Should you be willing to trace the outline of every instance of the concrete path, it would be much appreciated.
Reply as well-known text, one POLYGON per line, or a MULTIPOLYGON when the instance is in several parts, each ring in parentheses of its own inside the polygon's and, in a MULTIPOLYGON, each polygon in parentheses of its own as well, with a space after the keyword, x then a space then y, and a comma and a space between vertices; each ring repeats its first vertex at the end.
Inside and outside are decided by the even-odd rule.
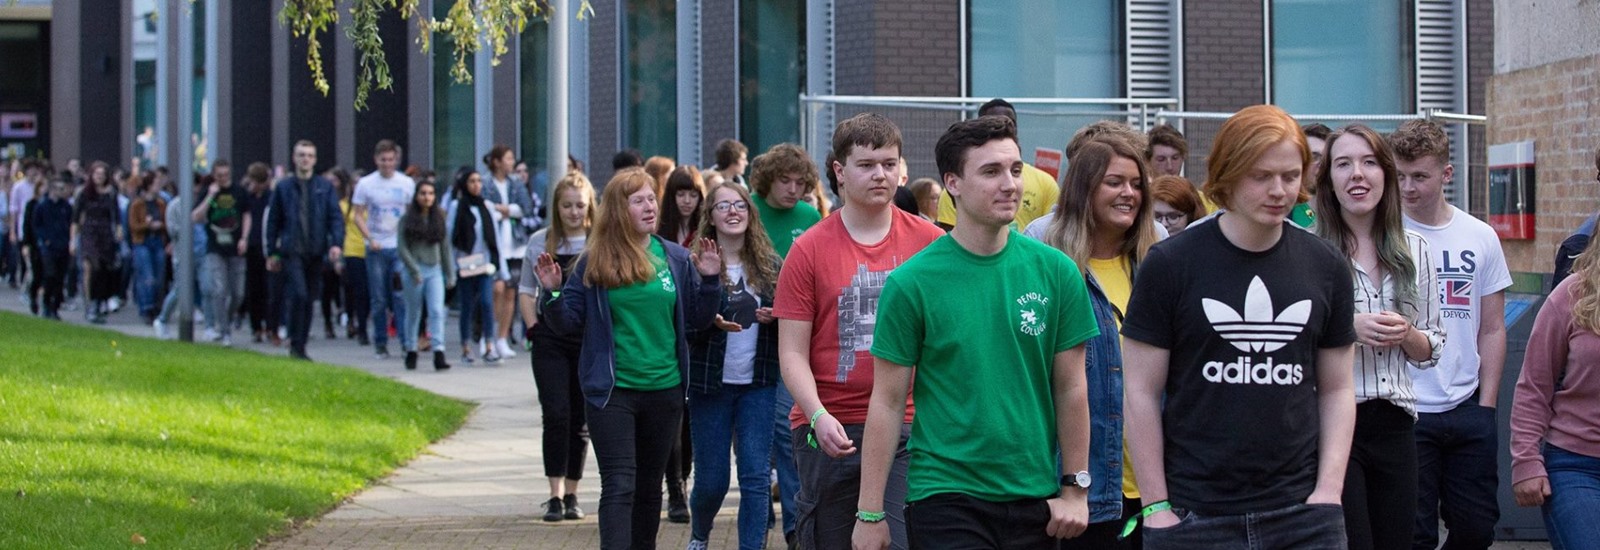
MULTIPOLYGON (((429 447, 425 452, 320 518, 312 519, 292 533, 263 544, 266 549, 410 548, 425 549, 496 548, 598 548, 597 514, 600 478, 591 454, 578 498, 588 517, 582 521, 542 522, 542 504, 549 496, 543 472, 540 443, 541 419, 527 351, 496 366, 465 366, 459 361, 454 318, 446 325, 453 369, 440 373, 423 364, 415 371, 404 370, 397 340, 390 340, 391 360, 375 359, 372 349, 347 339, 325 340, 319 314, 307 352, 317 362, 360 369, 429 391, 478 404, 460 430, 429 447)), ((716 520, 711 548, 737 548, 735 518, 738 499, 736 479, 729 482, 733 487, 716 520)), ((106 328, 135 336, 154 337, 154 329, 141 323, 132 304, 109 316, 106 328)), ((664 516, 658 543, 662 549, 684 548, 689 539, 688 526, 666 522, 664 516)), ((235 348, 286 356, 287 348, 251 343, 247 328, 235 337, 235 348)), ((0 291, 0 309, 27 314, 20 291, 0 291)), ((64 321, 86 325, 82 311, 62 311, 64 321)), ((782 535, 773 529, 768 538, 770 548, 782 548, 782 535)))

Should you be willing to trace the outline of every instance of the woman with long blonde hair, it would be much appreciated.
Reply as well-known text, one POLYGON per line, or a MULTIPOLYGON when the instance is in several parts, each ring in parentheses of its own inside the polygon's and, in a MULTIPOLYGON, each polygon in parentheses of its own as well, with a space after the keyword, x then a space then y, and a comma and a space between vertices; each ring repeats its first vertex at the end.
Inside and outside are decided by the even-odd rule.
POLYGON ((603 550, 652 546, 659 527, 662 485, 666 461, 683 414, 689 353, 687 333, 710 325, 718 306, 723 259, 714 243, 702 243, 695 254, 677 244, 655 236, 660 205, 652 178, 641 169, 624 169, 605 186, 596 222, 570 276, 565 276, 549 250, 539 256, 535 270, 541 286, 540 305, 542 320, 559 335, 581 335, 578 377, 601 478, 599 525, 603 550))
MULTIPOLYGON (((584 403, 577 376, 582 342, 580 337, 557 335, 547 323, 540 323, 536 315, 538 308, 536 300, 542 290, 533 268, 521 270, 519 286, 520 311, 524 322, 543 421, 542 440, 544 467, 551 493, 543 518, 547 522, 582 519, 585 514, 577 503, 576 492, 584 470, 589 440, 584 425, 584 403)), ((535 260, 550 253, 562 271, 570 271, 576 258, 584 252, 589 232, 594 223, 596 208, 594 190, 587 177, 579 172, 568 172, 551 190, 547 226, 530 236, 524 258, 535 260)))
POLYGON ((1600 509, 1593 506, 1600 494, 1600 406, 1600 343, 1600 239, 1591 239, 1576 261, 1572 273, 1552 290, 1536 317, 1514 393, 1510 425, 1513 492, 1519 506, 1541 506, 1545 525, 1554 549, 1600 548, 1600 509))

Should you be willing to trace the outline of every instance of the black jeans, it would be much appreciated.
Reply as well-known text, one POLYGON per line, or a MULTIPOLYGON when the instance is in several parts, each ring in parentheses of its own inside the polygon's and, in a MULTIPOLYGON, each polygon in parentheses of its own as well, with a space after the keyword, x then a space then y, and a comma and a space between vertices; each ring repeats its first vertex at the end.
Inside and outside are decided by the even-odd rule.
POLYGON ((1140 499, 1131 499, 1124 496, 1122 503, 1122 516, 1116 520, 1092 523, 1087 528, 1080 536, 1062 541, 1059 550, 1141 550, 1142 546, 1141 530, 1137 528, 1125 538, 1119 538, 1128 519, 1139 514, 1142 508, 1140 499))
POLYGON ((1415 426, 1418 472, 1418 500, 1413 548, 1431 550, 1438 547, 1438 527, 1441 516, 1450 535, 1443 545, 1444 550, 1487 549, 1494 541, 1494 527, 1499 517, 1497 494, 1498 473, 1497 452, 1498 427, 1495 409, 1480 406, 1475 395, 1451 410, 1440 413, 1421 413, 1415 426))
POLYGON ((530 358, 542 416, 542 447, 545 476, 578 480, 582 478, 590 439, 585 424, 585 404, 577 378, 578 361, 581 345, 555 336, 547 330, 536 327, 531 344, 530 358))
POLYGON ((991 502, 963 494, 941 493, 906 505, 905 511, 910 548, 951 550, 1016 549, 1054 550, 1059 542, 1045 531, 1051 517, 1046 498, 1026 499, 1007 502, 991 502))
POLYGON ((1344 550, 1347 546, 1341 506, 1332 504, 1307 504, 1301 503, 1274 510, 1234 515, 1204 515, 1174 507, 1173 512, 1179 517, 1179 524, 1157 529, 1145 527, 1143 534, 1145 547, 1152 550, 1236 549, 1267 550, 1344 550))
MULTIPOLYGON (((366 333, 367 325, 370 309, 370 303, 368 283, 367 263, 365 257, 342 257, 343 270, 341 277, 343 294, 342 298, 349 328, 348 332, 366 333)), ((374 328, 382 331, 387 335, 387 325, 374 328)), ((403 318, 395 322, 398 327, 404 325, 403 318)))
POLYGON ((684 389, 680 386, 665 390, 643 392, 616 388, 604 409, 587 404, 586 411, 601 478, 601 493, 599 511, 599 527, 602 550, 655 550, 661 514, 661 490, 667 456, 679 431, 685 403, 684 389))
POLYGON ((242 305, 242 316, 247 317, 252 332, 257 332, 265 330, 269 327, 268 316, 270 297, 268 273, 265 269, 265 258, 259 250, 250 250, 246 256, 246 290, 242 305))
POLYGON ((313 311, 311 302, 312 296, 319 296, 322 292, 321 286, 322 282, 324 259, 320 256, 291 256, 282 257, 283 295, 288 321, 291 350, 304 354, 309 334, 313 311))
POLYGON ((1417 494, 1416 444, 1413 418, 1403 409, 1385 400, 1373 400, 1358 404, 1354 436, 1346 474, 1342 500, 1350 550, 1404 550, 1411 547, 1415 525, 1417 494))

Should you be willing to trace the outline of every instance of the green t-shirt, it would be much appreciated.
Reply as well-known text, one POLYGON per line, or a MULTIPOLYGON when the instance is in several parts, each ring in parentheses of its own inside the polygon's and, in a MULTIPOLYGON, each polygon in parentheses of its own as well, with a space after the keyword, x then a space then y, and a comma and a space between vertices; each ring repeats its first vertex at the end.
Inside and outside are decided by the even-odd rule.
POLYGON ((758 212, 762 223, 773 244, 775 251, 780 257, 786 257, 794 241, 806 230, 821 220, 820 212, 812 205, 799 201, 793 209, 781 210, 772 207, 760 195, 753 195, 752 199, 758 212))
POLYGON ((992 502, 1055 496, 1059 491, 1059 465, 1052 375, 1054 356, 1099 335, 1084 280, 1074 263, 1062 252, 1012 231, 1006 247, 998 254, 981 258, 967 251, 950 236, 940 238, 889 275, 881 295, 871 351, 874 356, 898 364, 916 367, 913 390, 917 410, 909 442, 908 503, 941 493, 960 493, 992 502))
POLYGON ((1297 203, 1291 210, 1289 217, 1290 221, 1301 228, 1308 229, 1312 229, 1315 222, 1315 213, 1309 203, 1297 203))
POLYGON ((677 355, 675 310, 677 289, 667 264, 665 252, 659 241, 651 238, 649 250, 651 261, 655 268, 655 276, 642 282, 608 290, 608 298, 613 324, 616 387, 640 391, 654 391, 666 389, 679 385, 681 380, 677 355))

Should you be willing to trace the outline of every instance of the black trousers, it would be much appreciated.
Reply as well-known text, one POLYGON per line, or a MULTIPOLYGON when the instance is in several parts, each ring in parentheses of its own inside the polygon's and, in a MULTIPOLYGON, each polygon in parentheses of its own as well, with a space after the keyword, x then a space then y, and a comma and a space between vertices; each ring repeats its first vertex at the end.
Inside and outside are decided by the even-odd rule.
POLYGON ((1116 520, 1092 523, 1087 528, 1080 536, 1062 541, 1059 550, 1140 550, 1142 546, 1141 529, 1137 528, 1124 539, 1119 537, 1128 519, 1139 514, 1142 508, 1140 499, 1131 499, 1123 497, 1122 516, 1116 520))
POLYGON ((40 284, 42 288, 43 311, 48 315, 58 314, 64 298, 64 293, 69 271, 72 263, 70 255, 64 252, 57 254, 40 254, 39 261, 34 263, 35 269, 35 282, 40 284))
POLYGON ((536 327, 530 352, 533 374, 537 389, 543 424, 542 445, 545 476, 577 480, 582 478, 588 450, 589 438, 585 420, 585 403, 578 383, 577 370, 581 344, 557 337, 548 330, 536 327))
POLYGON ((1045 531, 1051 517, 1046 498, 1028 499, 1006 502, 990 502, 963 494, 942 493, 908 504, 905 509, 910 549, 973 550, 1008 549, 1056 550, 1058 541, 1045 531))
POLYGON ((1357 405, 1357 417, 1342 501, 1349 546, 1350 550, 1405 550, 1412 547, 1415 524, 1418 482, 1414 420, 1403 408, 1382 400, 1372 400, 1357 405))
POLYGON ((661 490, 667 457, 679 432, 685 404, 684 389, 680 386, 665 390, 640 392, 618 388, 614 390, 605 408, 585 405, 596 458, 601 477, 601 494, 599 510, 599 527, 602 550, 655 550, 661 515, 661 490))
POLYGON ((291 350, 304 353, 309 334, 312 316, 312 297, 322 294, 323 257, 317 255, 309 256, 296 256, 292 255, 282 258, 282 269, 284 306, 287 312, 291 350))
POLYGON ((252 332, 264 331, 276 323, 269 323, 269 304, 271 300, 271 294, 269 290, 268 273, 265 268, 265 258, 259 250, 250 250, 246 256, 246 290, 241 306, 243 317, 248 318, 252 332))

